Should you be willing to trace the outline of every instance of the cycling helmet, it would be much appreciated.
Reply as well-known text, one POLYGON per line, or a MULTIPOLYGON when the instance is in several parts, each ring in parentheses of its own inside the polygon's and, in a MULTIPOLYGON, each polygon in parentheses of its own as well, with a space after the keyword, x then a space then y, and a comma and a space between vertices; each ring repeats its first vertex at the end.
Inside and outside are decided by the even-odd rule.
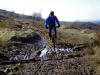
POLYGON ((54 11, 51 11, 50 14, 52 16, 54 16, 54 11))

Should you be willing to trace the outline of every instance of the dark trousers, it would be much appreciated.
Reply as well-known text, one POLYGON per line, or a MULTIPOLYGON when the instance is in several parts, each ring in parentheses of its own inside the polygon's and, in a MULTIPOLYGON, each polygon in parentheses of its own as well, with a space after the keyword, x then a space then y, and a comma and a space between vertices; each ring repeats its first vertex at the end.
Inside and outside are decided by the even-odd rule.
POLYGON ((51 40, 52 36, 52 31, 54 31, 55 39, 57 37, 56 34, 56 27, 54 26, 55 27, 51 26, 53 27, 49 27, 49 36, 51 40))

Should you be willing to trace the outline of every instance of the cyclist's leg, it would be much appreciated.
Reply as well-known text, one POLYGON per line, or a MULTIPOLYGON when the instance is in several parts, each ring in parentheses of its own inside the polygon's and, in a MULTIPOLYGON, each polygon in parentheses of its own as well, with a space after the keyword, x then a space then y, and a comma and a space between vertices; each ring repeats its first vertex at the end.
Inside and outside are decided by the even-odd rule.
POLYGON ((52 28, 53 27, 49 27, 49 37, 51 41, 52 35, 51 34, 52 28))
POLYGON ((57 37, 56 32, 57 34, 56 29, 56 27, 54 27, 55 37, 56 39, 57 37))

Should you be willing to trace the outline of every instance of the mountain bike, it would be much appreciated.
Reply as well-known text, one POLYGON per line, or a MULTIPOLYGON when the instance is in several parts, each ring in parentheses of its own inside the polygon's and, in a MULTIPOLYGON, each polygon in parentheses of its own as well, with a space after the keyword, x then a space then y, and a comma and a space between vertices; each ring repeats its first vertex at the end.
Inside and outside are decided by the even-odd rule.
MULTIPOLYGON (((54 51, 55 51, 56 39, 55 32, 55 28, 53 27, 51 31, 51 36, 52 34, 51 40, 53 44, 54 51)), ((56 28, 58 28, 57 26, 56 28)))

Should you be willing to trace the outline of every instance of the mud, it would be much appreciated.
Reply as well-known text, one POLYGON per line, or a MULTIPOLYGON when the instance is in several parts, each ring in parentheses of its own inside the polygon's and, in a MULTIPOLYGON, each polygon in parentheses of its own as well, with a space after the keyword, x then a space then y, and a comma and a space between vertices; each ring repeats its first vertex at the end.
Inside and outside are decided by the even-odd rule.
POLYGON ((51 51, 51 52, 46 50, 45 48, 44 51, 45 49, 44 54, 42 57, 38 57, 38 59, 42 60, 37 62, 26 64, 24 66, 24 70, 20 70, 22 71, 18 74, 23 75, 96 75, 96 72, 92 69, 90 69, 90 68, 86 66, 85 61, 83 58, 84 54, 84 49, 82 49, 79 51, 74 51, 70 52, 61 50, 51 51))

